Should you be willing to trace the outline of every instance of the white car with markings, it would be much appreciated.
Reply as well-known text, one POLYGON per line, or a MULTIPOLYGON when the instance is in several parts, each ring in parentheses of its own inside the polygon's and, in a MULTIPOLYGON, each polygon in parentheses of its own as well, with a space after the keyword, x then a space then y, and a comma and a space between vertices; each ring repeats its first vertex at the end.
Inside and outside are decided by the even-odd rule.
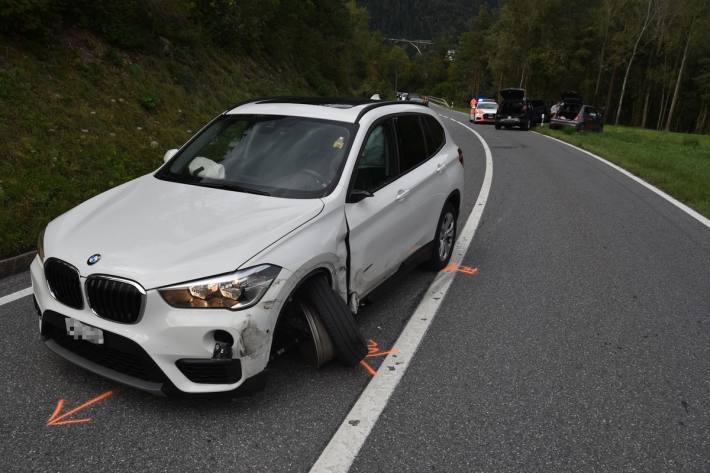
POLYGON ((463 186, 463 156, 436 114, 422 105, 398 102, 354 102, 317 99, 268 99, 243 103, 218 116, 178 150, 167 151, 162 168, 96 196, 50 222, 38 240, 38 255, 30 267, 42 338, 50 349, 72 362, 110 379, 154 393, 231 391, 262 372, 273 356, 297 341, 317 366, 335 357, 348 364, 356 363, 366 355, 366 346, 353 319, 360 300, 407 262, 421 257, 433 270, 445 267, 452 253, 463 186))

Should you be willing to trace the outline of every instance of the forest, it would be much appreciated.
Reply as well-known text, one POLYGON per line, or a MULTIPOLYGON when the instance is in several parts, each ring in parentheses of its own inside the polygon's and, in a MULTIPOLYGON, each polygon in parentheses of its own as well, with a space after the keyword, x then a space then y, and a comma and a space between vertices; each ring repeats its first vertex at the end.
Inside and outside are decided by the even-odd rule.
POLYGON ((662 130, 708 133, 710 128, 710 3, 706 0, 551 0, 503 0, 494 9, 483 4, 453 45, 440 40, 420 58, 409 52, 413 60, 404 66, 403 78, 434 95, 445 96, 463 105, 471 95, 494 96, 501 87, 524 87, 531 98, 543 99, 550 103, 556 101, 562 91, 573 90, 580 92, 586 101, 603 109, 607 123, 622 124, 662 130), (448 48, 457 51, 452 62, 445 59, 448 48))

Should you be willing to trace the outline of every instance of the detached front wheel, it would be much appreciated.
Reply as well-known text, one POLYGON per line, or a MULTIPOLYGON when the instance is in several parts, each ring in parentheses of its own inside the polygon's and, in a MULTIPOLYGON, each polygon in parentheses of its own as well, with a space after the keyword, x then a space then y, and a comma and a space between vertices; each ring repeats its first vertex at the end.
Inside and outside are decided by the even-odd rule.
POLYGON ((360 362, 367 354, 367 345, 356 324, 353 315, 348 306, 332 289, 326 277, 320 275, 313 278, 306 283, 298 296, 301 301, 301 307, 312 334, 316 351, 326 356, 315 356, 319 360, 327 361, 328 356, 333 352, 341 363, 352 366, 360 362))

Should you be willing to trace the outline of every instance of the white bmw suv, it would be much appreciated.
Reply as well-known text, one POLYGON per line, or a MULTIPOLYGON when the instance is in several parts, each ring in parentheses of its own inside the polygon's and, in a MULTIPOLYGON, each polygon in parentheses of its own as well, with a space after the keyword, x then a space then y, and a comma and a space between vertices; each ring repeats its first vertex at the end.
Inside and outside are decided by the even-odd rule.
POLYGON ((38 254, 31 265, 31 277, 43 340, 52 351, 84 368, 124 384, 155 393, 231 391, 262 372, 272 357, 297 343, 317 366, 335 357, 348 364, 358 363, 368 351, 353 319, 360 300, 408 261, 421 257, 434 270, 447 265, 453 248, 463 183, 463 156, 436 114, 422 105, 398 102, 361 102, 319 99, 263 99, 240 104, 215 118, 178 150, 167 151, 162 168, 96 196, 50 222, 38 240, 38 254))

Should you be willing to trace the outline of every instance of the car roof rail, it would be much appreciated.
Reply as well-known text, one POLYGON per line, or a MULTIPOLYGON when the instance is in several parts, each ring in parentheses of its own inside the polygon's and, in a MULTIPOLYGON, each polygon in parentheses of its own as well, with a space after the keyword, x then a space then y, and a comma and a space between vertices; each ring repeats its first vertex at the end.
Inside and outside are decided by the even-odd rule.
POLYGON ((379 102, 371 99, 364 99, 340 97, 320 97, 286 96, 278 96, 261 99, 260 98, 259 103, 285 103, 292 104, 315 105, 346 105, 355 106, 379 102))
POLYGON ((377 101, 369 104, 360 111, 355 120, 355 123, 358 123, 364 115, 372 110, 383 106, 396 105, 416 105, 425 107, 429 108, 426 104, 418 102, 400 101, 377 101))
POLYGON ((234 109, 240 106, 252 103, 256 103, 261 101, 265 99, 266 98, 262 98, 256 97, 258 98, 253 98, 241 101, 231 105, 222 113, 225 114, 234 109))
POLYGON ((242 101, 232 105, 222 114, 225 114, 240 106, 253 103, 264 104, 273 104, 278 103, 312 105, 345 105, 356 106, 365 105, 354 120, 357 124, 363 116, 370 111, 379 107, 393 105, 410 105, 427 106, 426 104, 418 102, 402 101, 389 101, 365 99, 347 98, 316 97, 278 96, 276 97, 268 97, 254 98, 242 101))

